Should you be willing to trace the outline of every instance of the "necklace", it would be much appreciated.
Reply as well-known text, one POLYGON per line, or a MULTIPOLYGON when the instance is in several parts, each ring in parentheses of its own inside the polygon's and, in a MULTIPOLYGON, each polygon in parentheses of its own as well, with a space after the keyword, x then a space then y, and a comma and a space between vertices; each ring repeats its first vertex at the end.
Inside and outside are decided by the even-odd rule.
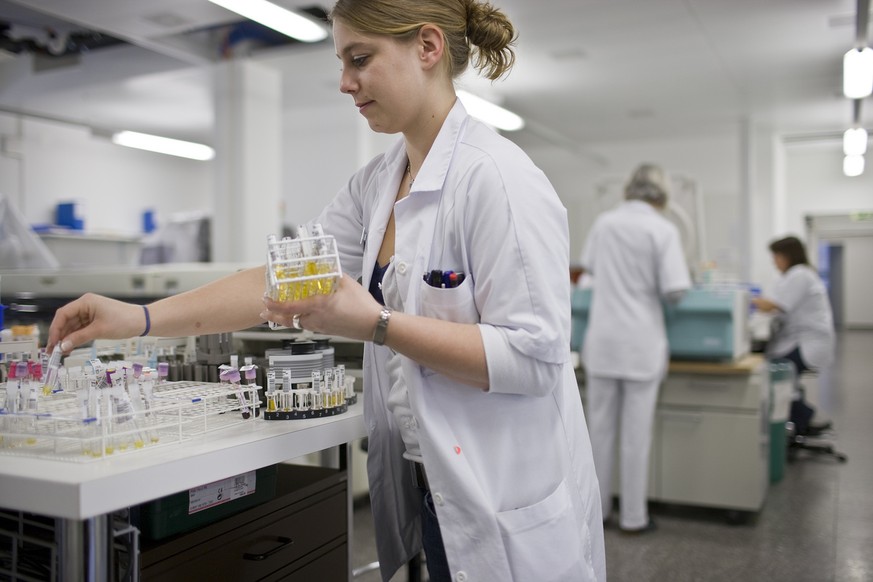
POLYGON ((408 161, 406 169, 406 173, 409 175, 410 181, 410 189, 414 183, 415 177, 412 176, 411 171, 411 166, 409 162, 408 161))

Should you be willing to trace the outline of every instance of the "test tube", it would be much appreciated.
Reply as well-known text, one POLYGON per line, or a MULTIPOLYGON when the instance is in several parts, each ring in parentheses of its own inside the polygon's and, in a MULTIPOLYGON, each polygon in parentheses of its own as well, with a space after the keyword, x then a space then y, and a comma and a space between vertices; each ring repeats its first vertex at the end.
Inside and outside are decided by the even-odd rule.
POLYGON ((313 403, 312 405, 313 409, 329 408, 328 388, 329 384, 329 378, 325 372, 324 376, 320 370, 316 370, 312 372, 313 383, 312 384, 313 403))
POLYGON ((283 412, 289 412, 298 405, 293 399, 291 387, 291 371, 286 369, 282 371, 283 373, 283 379, 282 383, 283 387, 283 412))
POLYGON ((48 362, 45 376, 45 380, 43 383, 43 393, 46 397, 54 390, 58 379, 58 371, 62 355, 60 347, 60 342, 58 342, 53 349, 48 362))
MULTIPOLYGON (((153 379, 153 370, 146 367, 143 371, 143 380, 140 386, 142 390, 144 407, 146 419, 146 425, 150 427, 157 424, 157 418, 152 410, 153 400, 152 402, 154 380, 153 379)), ((151 442, 155 443, 159 441, 158 431, 150 428, 147 433, 151 442)))
MULTIPOLYGON (((128 384, 128 396, 130 405, 133 410, 133 421, 136 431, 134 439, 134 447, 138 449, 143 447, 145 443, 143 432, 141 426, 141 421, 144 415, 142 398, 140 391, 140 384, 138 380, 139 376, 136 369, 134 371, 134 381, 128 384)), ((142 365, 139 365, 141 373, 142 365)), ((138 365, 134 364, 134 369, 138 365)))
POLYGON ((230 368, 221 373, 221 381, 226 381, 232 384, 236 393, 241 413, 243 419, 248 419, 251 415, 250 409, 246 400, 242 386, 240 384, 240 373, 238 369, 234 368, 230 368))
POLYGON ((158 383, 162 383, 166 381, 169 374, 169 362, 158 362, 157 366, 158 378, 158 383))
POLYGON ((267 374, 267 412, 275 412, 278 410, 277 395, 275 388, 275 371, 269 370, 267 374))
POLYGON ((287 239, 285 254, 290 266, 286 270, 286 276, 296 281, 286 284, 287 293, 286 300, 299 300, 306 297, 306 283, 295 279, 305 275, 305 270, 303 265, 304 253, 302 243, 297 240, 287 239))
POLYGON ((257 371, 257 366, 253 362, 252 357, 245 357, 245 364, 241 369, 242 374, 243 372, 245 382, 244 383, 253 399, 252 403, 255 411, 255 416, 259 416, 260 411, 259 392, 257 385, 256 387, 257 371))

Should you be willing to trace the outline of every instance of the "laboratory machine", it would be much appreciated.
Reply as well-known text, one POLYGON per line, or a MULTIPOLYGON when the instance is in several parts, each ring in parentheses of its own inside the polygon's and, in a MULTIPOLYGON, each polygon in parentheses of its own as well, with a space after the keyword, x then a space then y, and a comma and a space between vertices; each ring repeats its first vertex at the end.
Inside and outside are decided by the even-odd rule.
MULTIPOLYGON (((750 304, 748 290, 739 285, 722 285, 718 286, 697 286, 687 291, 680 302, 675 305, 664 304, 665 322, 671 358, 678 360, 737 361, 749 353, 751 341, 749 327, 750 304)), ((581 352, 585 336, 592 298, 592 290, 588 288, 578 288, 573 291, 571 302, 572 325, 571 330, 571 349, 581 352)))

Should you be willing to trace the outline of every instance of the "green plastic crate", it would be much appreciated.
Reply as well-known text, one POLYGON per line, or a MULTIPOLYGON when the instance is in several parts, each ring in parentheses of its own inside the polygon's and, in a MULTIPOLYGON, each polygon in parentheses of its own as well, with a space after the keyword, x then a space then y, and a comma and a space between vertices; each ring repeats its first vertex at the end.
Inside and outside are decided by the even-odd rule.
MULTIPOLYGON (((255 470, 254 491, 243 496, 226 501, 197 510, 196 504, 192 511, 192 492, 197 490, 183 491, 150 502, 139 506, 140 523, 139 527, 143 536, 150 540, 158 540, 205 526, 275 498, 278 473, 278 464, 255 470)), ((235 477, 241 477, 246 474, 242 474, 235 477)), ((202 495, 196 497, 202 499, 202 495)))

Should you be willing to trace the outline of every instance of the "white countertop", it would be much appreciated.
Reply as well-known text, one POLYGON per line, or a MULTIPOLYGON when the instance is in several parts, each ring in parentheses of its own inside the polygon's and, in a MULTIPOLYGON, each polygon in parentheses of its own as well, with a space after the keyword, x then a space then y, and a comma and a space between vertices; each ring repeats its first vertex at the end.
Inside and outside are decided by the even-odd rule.
POLYGON ((86 519, 165 496, 177 492, 353 441, 364 436, 363 404, 359 401, 344 414, 320 419, 280 421, 257 420, 201 435, 182 443, 129 453, 115 458, 78 462, 0 455, 0 507, 62 518, 86 519))

